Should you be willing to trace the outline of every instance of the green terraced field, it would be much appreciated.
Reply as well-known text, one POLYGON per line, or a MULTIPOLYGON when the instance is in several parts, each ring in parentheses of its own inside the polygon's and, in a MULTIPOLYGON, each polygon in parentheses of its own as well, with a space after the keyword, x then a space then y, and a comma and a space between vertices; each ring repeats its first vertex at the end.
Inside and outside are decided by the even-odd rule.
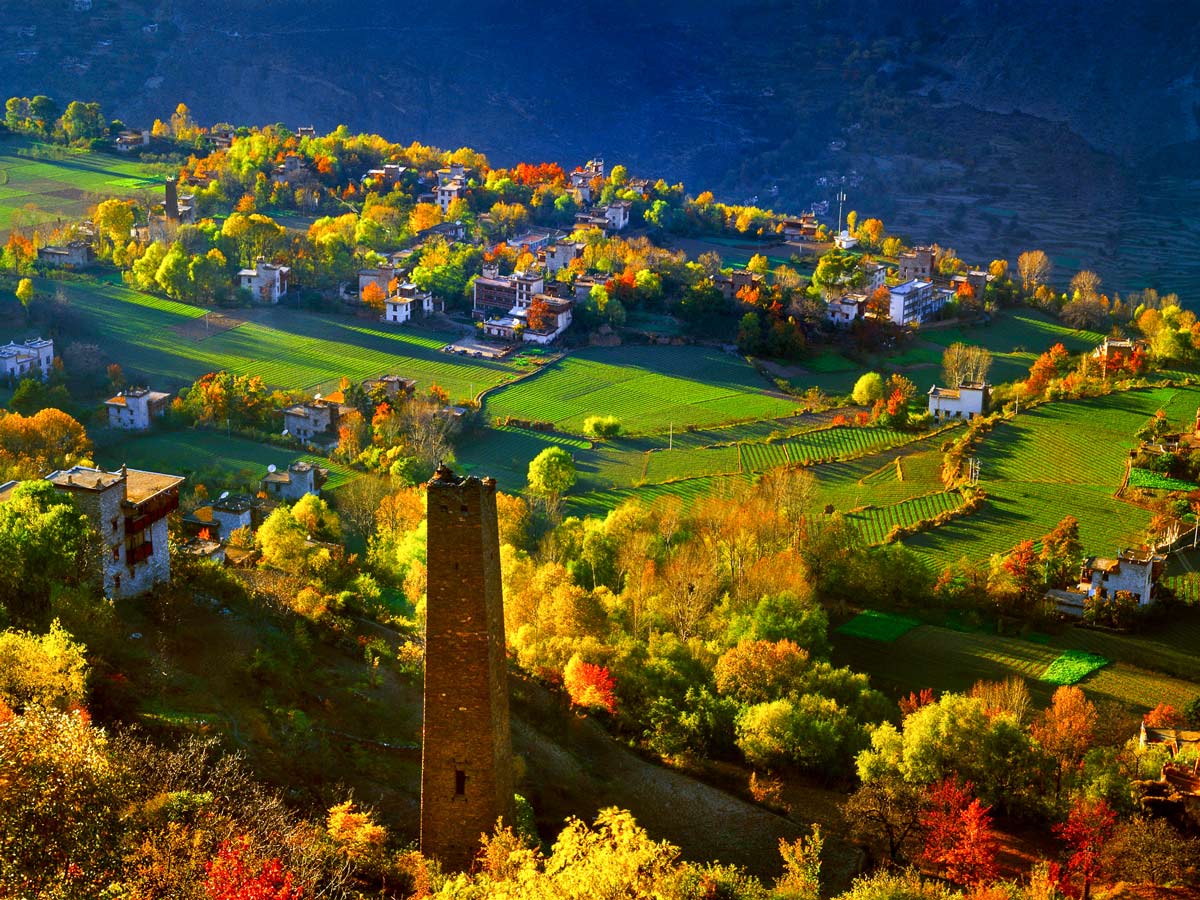
POLYGON ((1023 539, 1035 539, 1050 531, 1065 514, 1079 519, 1081 539, 1086 553, 1110 553, 1138 539, 1149 519, 1149 513, 1112 497, 1123 476, 1126 454, 1136 444, 1133 434, 1157 409, 1163 408, 1171 419, 1191 418, 1200 402, 1200 388, 1188 387, 1139 390, 1085 400, 1044 405, 1020 414, 1015 420, 1001 424, 982 441, 978 454, 981 464, 980 485, 989 496, 982 510, 935 530, 905 540, 940 566, 966 555, 979 560, 1007 550, 1023 539))
POLYGON ((1196 489, 1197 485, 1193 482, 1174 478, 1155 472, 1135 467, 1130 470, 1129 486, 1149 489, 1169 491, 1191 491, 1196 489))
MULTIPOLYGON (((833 632, 834 661, 871 675, 872 685, 896 697, 931 686, 939 691, 967 691, 978 680, 1001 680, 1014 674, 1024 678, 1037 705, 1047 705, 1055 685, 1040 680, 1040 676, 1061 653, 1059 648, 1015 637, 952 630, 937 626, 923 625, 904 634, 883 654, 876 642, 833 632)), ((1088 676, 1078 684, 1093 701, 1109 699, 1146 711, 1163 701, 1179 708, 1200 695, 1200 684, 1130 665, 1119 654, 1112 657, 1118 661, 1088 676)), ((1066 638, 1052 638, 1052 644, 1071 639, 1072 628, 1066 638)))
POLYGON ((587 415, 617 415, 627 433, 666 432, 672 424, 676 429, 789 415, 796 410, 795 401, 768 392, 768 385, 746 361, 716 349, 697 347, 625 347, 587 349, 544 368, 538 375, 490 394, 484 409, 489 416, 552 422, 564 430, 579 431, 587 415))
POLYGON ((883 446, 905 443, 913 439, 913 434, 882 427, 864 427, 838 426, 807 433, 783 442, 790 462, 800 463, 823 459, 830 460, 852 455, 883 446))
POLYGON ((604 517, 610 511, 629 499, 634 498, 644 502, 652 502, 659 497, 672 496, 681 498, 685 504, 693 502, 715 491, 744 489, 750 481, 745 475, 718 477, 707 476, 660 484, 653 484, 635 489, 619 489, 601 490, 569 496, 566 501, 570 515, 604 517))
POLYGON ((846 636, 888 643, 894 642, 911 630, 921 624, 919 620, 891 613, 869 610, 865 610, 837 628, 835 633, 846 636))
MULTIPOLYGON (((188 475, 199 473, 224 472, 234 481, 248 480, 255 481, 265 473, 268 465, 273 463, 281 469, 297 460, 311 461, 331 471, 326 490, 333 490, 355 477, 356 473, 324 458, 213 431, 190 429, 115 436, 111 439, 100 438, 96 454, 98 464, 111 468, 126 464, 138 468, 188 475)), ((210 489, 224 485, 209 484, 210 489)))
POLYGON ((920 521, 931 519, 942 513, 958 509, 963 504, 962 496, 956 491, 942 491, 905 500, 894 505, 881 507, 873 506, 848 516, 849 520, 855 524, 868 542, 872 544, 884 543, 890 531, 897 526, 908 526, 920 521))
POLYGON ((647 454, 645 478, 646 483, 662 483, 700 476, 737 474, 742 470, 738 446, 734 445, 693 451, 658 451, 647 454))
MULTIPOLYGON (((145 165, 113 155, 84 152, 64 152, 64 158, 38 159, 18 154, 18 150, 28 150, 32 147, 46 148, 21 137, 8 136, 0 139, 0 237, 6 237, 16 216, 25 226, 81 217, 100 200, 116 196, 134 196, 144 190, 160 186, 162 182, 145 165)), ((51 153, 62 148, 50 148, 51 153)))
MULTIPOLYGON (((155 386, 179 387, 209 371, 225 369, 235 373, 260 375, 269 386, 288 389, 330 388, 344 375, 355 381, 389 372, 416 379, 422 388, 438 382, 454 399, 465 398, 516 376, 518 370, 510 364, 483 360, 470 360, 440 352, 450 335, 416 330, 392 329, 354 318, 319 315, 280 307, 233 312, 250 320, 238 327, 198 340, 180 335, 179 327, 204 315, 204 309, 147 295, 120 284, 89 280, 62 283, 73 314, 63 327, 65 343, 74 340, 99 342, 107 356, 120 363, 128 376, 152 380, 155 386)), ((42 281, 41 288, 51 291, 59 282, 42 281)))

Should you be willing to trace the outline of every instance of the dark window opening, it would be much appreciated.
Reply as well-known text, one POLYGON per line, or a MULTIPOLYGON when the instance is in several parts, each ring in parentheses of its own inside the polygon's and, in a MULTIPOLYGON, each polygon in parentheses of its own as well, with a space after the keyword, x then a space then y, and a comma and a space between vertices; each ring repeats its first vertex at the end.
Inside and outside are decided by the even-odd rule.
POLYGON ((469 512, 469 505, 464 504, 460 506, 460 512, 465 514, 469 512))
POLYGON ((465 796, 465 790, 467 778, 466 774, 464 770, 459 769, 455 771, 455 796, 465 796))
POLYGON ((443 513, 448 513, 449 509, 448 505, 442 504, 440 508, 443 513))

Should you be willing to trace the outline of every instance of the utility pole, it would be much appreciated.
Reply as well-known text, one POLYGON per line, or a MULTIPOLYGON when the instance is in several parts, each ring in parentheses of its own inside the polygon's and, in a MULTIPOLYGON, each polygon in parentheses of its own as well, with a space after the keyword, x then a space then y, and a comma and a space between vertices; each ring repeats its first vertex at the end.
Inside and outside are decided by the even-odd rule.
POLYGON ((673 422, 671 422, 669 428, 669 450, 673 450, 673 422))

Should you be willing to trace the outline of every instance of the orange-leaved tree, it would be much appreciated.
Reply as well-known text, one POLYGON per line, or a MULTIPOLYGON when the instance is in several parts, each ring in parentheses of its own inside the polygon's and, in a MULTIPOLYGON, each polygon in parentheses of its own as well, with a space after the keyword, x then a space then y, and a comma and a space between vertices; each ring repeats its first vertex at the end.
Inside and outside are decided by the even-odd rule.
POLYGON ((371 281, 362 289, 361 298, 364 304, 369 307, 378 311, 382 312, 384 308, 387 294, 376 282, 371 281))
POLYGON ((616 708, 615 683, 607 667, 583 661, 579 655, 575 654, 569 660, 563 671, 564 686, 573 705, 587 709, 601 709, 613 714, 616 708))

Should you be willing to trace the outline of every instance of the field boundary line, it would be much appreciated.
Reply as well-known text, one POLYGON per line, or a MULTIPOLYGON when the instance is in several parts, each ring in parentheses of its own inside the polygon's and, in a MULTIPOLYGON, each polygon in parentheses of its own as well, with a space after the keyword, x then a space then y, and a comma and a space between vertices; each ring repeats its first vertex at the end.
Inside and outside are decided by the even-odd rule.
POLYGON ((557 355, 544 364, 536 366, 530 371, 519 374, 507 381, 485 388, 477 393, 474 399, 481 409, 487 395, 502 388, 517 384, 525 380, 535 377, 543 371, 558 363, 568 355, 564 352, 557 355))

